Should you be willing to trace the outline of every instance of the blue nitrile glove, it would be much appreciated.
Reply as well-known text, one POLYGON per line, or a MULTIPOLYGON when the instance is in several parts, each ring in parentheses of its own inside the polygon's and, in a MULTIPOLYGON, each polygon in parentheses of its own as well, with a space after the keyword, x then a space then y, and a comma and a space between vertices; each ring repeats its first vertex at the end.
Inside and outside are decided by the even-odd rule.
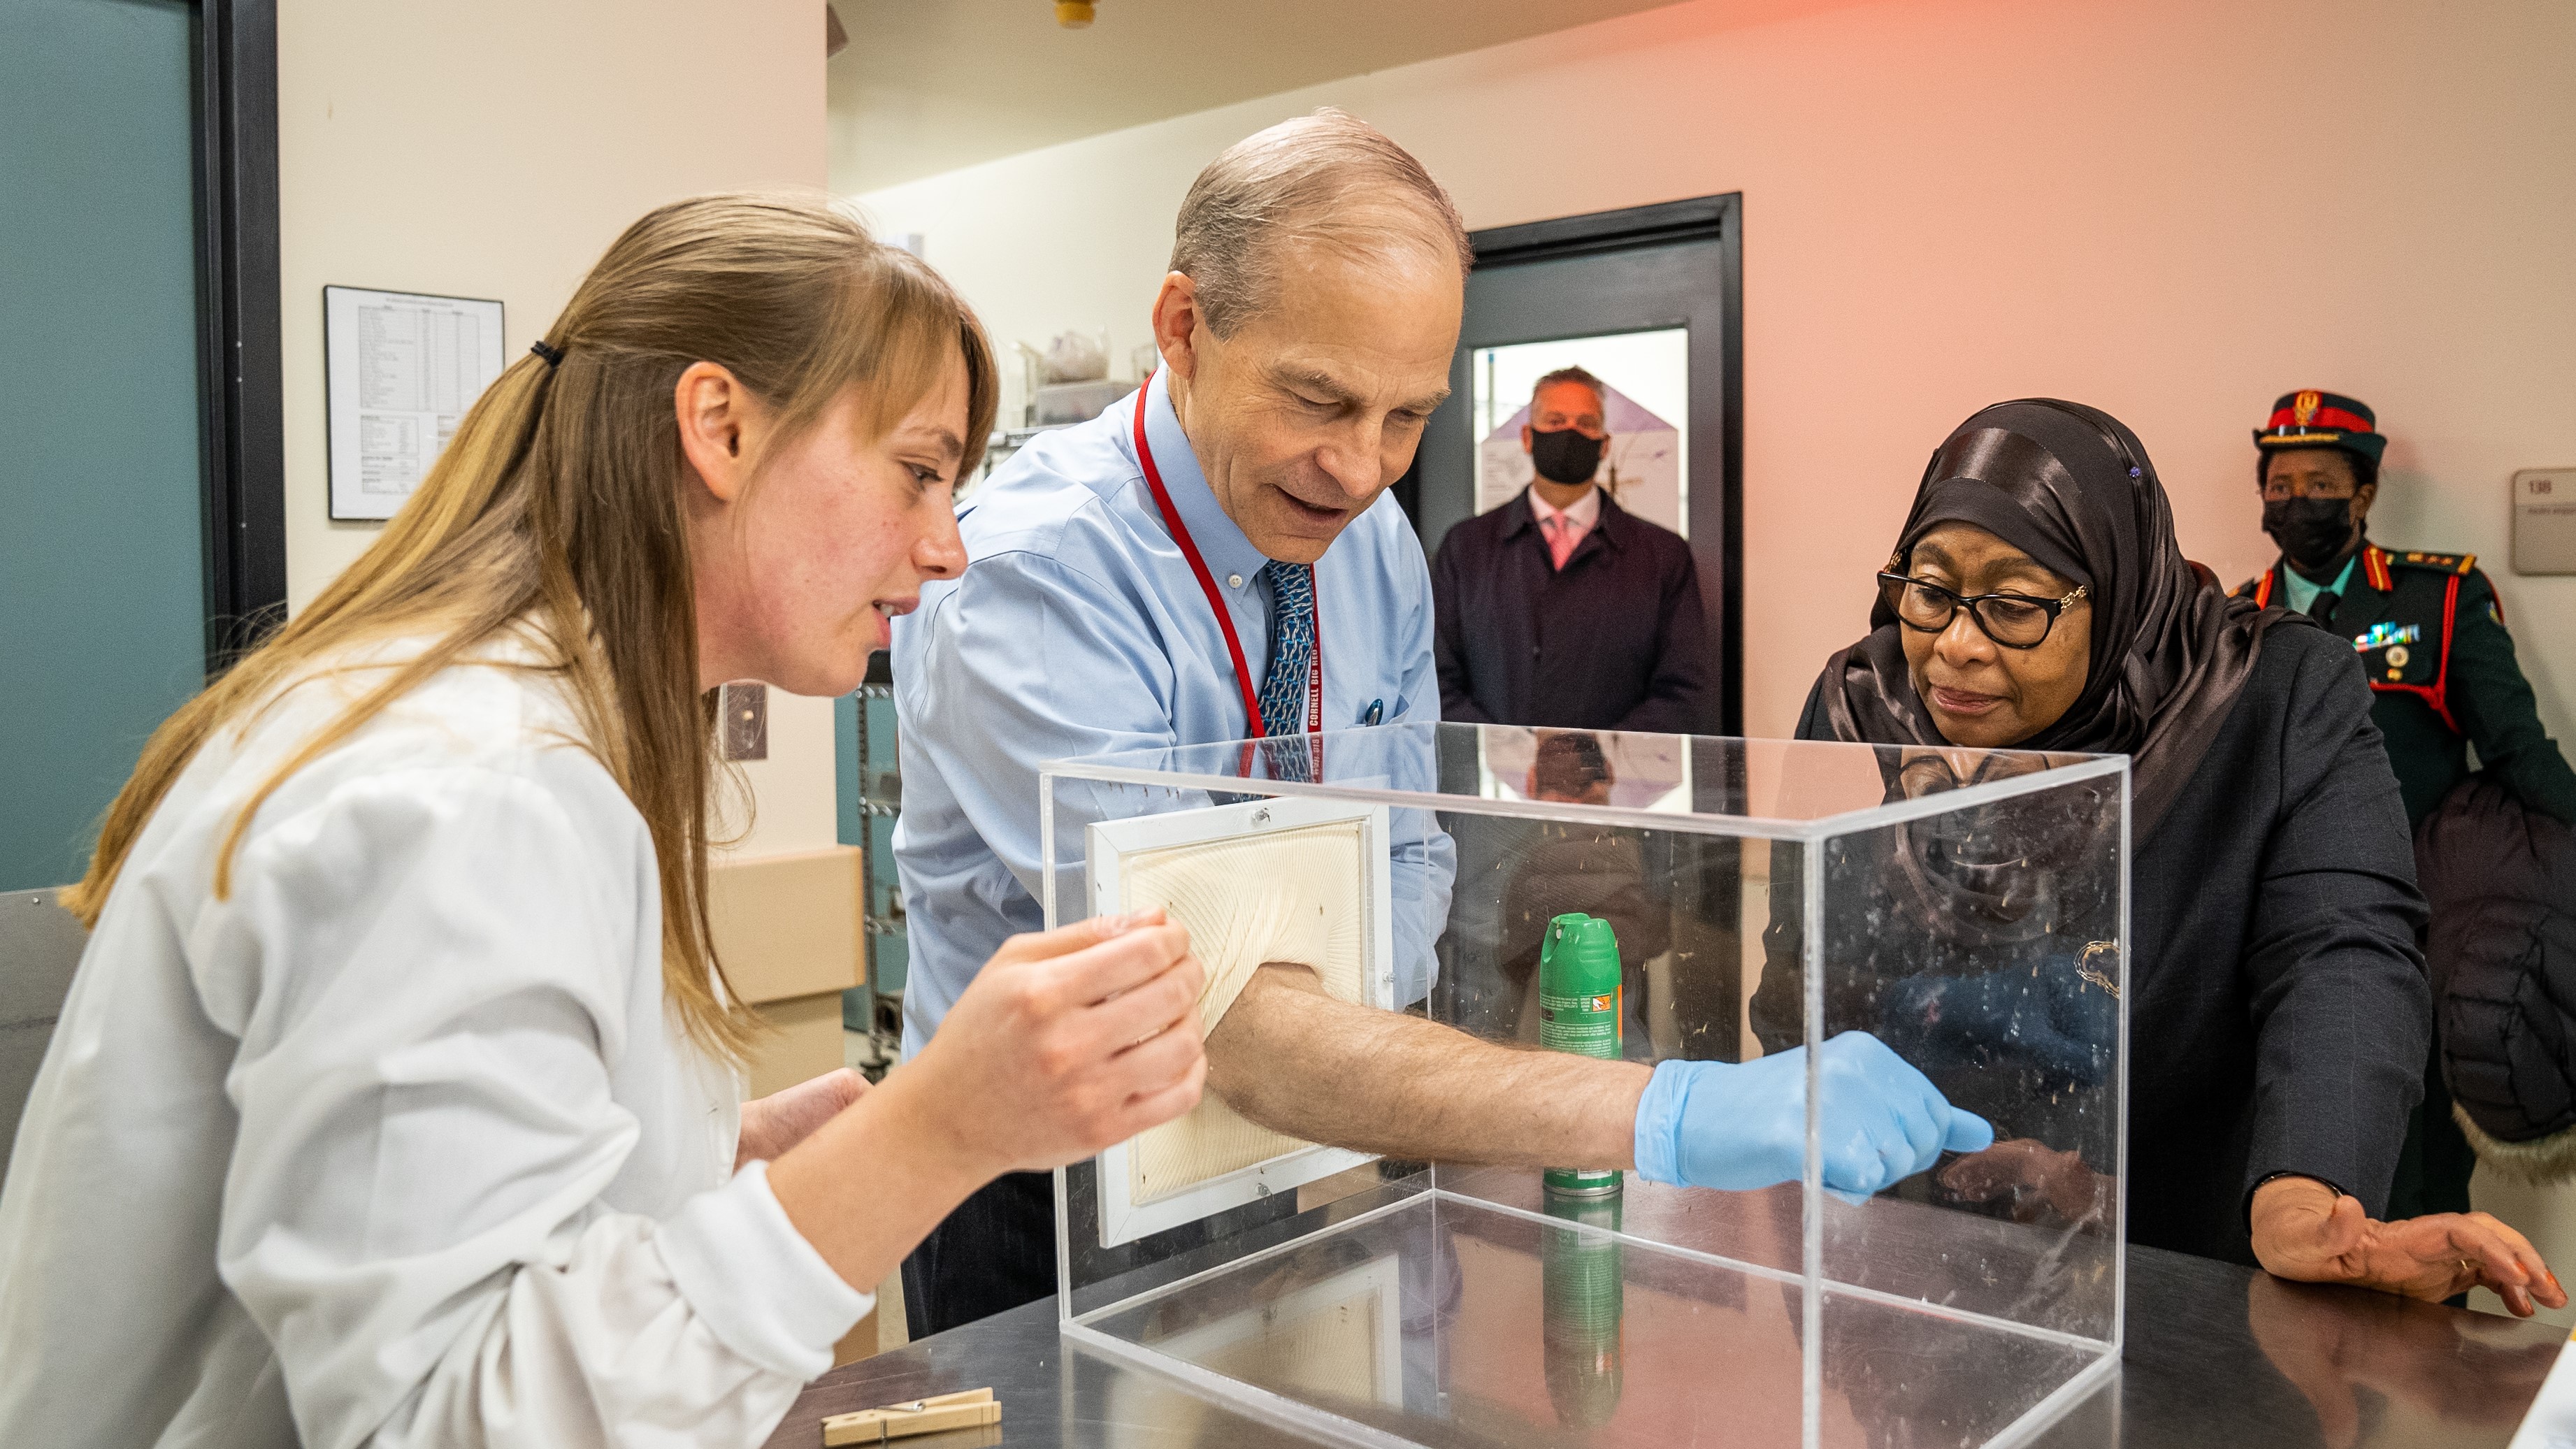
MULTIPOLYGON (((1742 1064, 1667 1059, 1656 1067, 1639 1105, 1635 1127, 1635 1170, 1649 1181, 1732 1190, 1757 1189, 1800 1178, 1805 1127, 1805 1047, 1742 1064)), ((1934 1165, 1942 1151, 1973 1152, 1993 1145, 1993 1128, 1979 1116, 1949 1105, 1929 1079, 1875 1037, 1855 1030, 1828 1039, 1819 1052, 1823 1098, 1820 1138, 1823 1184, 1838 1193, 1869 1195, 1934 1165)))

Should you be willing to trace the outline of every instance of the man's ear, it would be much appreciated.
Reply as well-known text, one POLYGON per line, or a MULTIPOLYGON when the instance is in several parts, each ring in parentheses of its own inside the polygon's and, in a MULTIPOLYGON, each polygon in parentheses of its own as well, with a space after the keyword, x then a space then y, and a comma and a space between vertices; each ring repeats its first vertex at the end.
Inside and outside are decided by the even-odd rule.
POLYGON ((737 377, 720 364, 699 360, 683 371, 674 389, 675 417, 684 458, 708 492, 718 501, 730 503, 737 499, 747 478, 746 456, 750 396, 737 377))
POLYGON ((2357 487, 2353 500, 2351 511, 2356 521, 2364 519, 2375 501, 2378 484, 2374 481, 2357 487))
POLYGON ((1534 430, 1532 426, 1525 423, 1521 429, 1521 440, 1525 452, 1531 452, 1534 448, 1534 430))
POLYGON ((1197 338, 1205 317, 1197 297, 1195 280, 1175 270, 1166 275, 1154 301, 1151 318, 1154 339, 1167 366, 1183 381, 1194 381, 1201 359, 1197 338))

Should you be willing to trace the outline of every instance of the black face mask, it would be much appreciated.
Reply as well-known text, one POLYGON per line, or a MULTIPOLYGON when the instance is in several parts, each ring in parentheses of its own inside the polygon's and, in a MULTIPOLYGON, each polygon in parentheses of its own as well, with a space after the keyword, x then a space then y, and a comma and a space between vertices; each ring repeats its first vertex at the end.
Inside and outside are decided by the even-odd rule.
POLYGON ((2268 500, 2263 504, 2262 529, 2276 541, 2291 564, 2309 571, 2320 570, 2343 554, 2353 539, 2353 523, 2350 498, 2292 498, 2268 500))
POLYGON ((1538 475, 1553 482, 1570 485, 1590 482, 1597 470, 1605 440, 1589 437, 1574 428, 1552 431, 1534 430, 1531 448, 1532 460, 1538 475))

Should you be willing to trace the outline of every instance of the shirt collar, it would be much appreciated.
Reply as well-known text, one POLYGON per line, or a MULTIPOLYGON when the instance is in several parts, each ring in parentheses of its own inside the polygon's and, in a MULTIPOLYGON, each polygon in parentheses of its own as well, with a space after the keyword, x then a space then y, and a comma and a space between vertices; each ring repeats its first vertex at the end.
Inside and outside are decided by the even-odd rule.
POLYGON ((1596 526, 1602 511, 1602 491, 1596 486, 1587 490, 1584 495, 1569 507, 1561 510, 1549 504, 1537 493, 1534 484, 1528 491, 1530 509, 1534 518, 1542 523, 1547 519, 1561 514, 1587 532, 1596 526))
MULTIPOLYGON (((1253 587, 1267 560, 1219 505, 1171 405, 1166 384, 1168 368, 1157 368, 1147 385, 1146 435, 1157 469, 1174 506, 1217 583, 1236 590, 1253 587)), ((1132 421, 1121 432, 1130 451, 1134 444, 1132 421)))
POLYGON ((2312 606, 2320 593, 2331 591, 2342 597, 2349 583, 2359 556, 2357 551, 2331 583, 2321 585, 2310 582, 2285 560, 2281 565, 2290 608, 2306 615, 2312 612, 2312 606))

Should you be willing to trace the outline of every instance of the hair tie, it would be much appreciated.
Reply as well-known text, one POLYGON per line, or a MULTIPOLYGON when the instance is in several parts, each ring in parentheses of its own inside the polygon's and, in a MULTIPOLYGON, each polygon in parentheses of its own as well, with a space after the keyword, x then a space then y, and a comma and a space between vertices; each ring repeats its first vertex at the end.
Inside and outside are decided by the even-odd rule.
POLYGON ((560 364, 564 356, 564 352, 541 339, 532 343, 530 351, 545 361, 551 370, 560 364))

